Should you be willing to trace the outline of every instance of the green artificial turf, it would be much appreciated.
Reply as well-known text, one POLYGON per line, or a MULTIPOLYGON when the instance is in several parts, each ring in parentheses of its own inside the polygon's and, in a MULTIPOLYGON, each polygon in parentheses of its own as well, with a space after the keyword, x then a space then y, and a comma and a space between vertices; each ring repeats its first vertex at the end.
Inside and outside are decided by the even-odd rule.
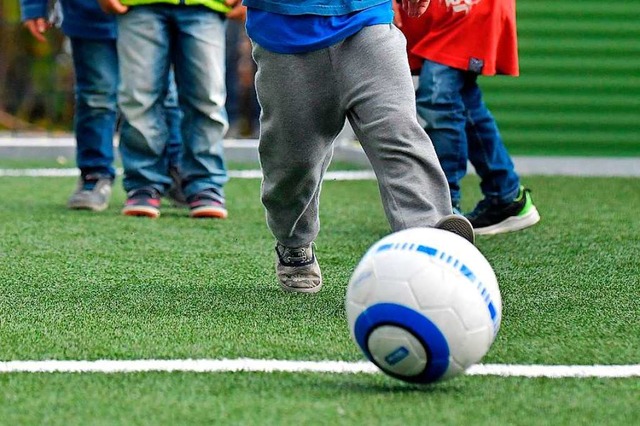
MULTIPOLYGON (((267 229, 259 196, 259 180, 232 179, 227 187, 229 219, 225 221, 193 220, 185 210, 164 206, 160 219, 129 218, 119 214, 125 196, 117 181, 111 207, 103 213, 69 211, 63 206, 75 183, 75 178, 0 178, 0 343, 0 360, 48 360, 238 358, 359 361, 365 359, 348 336, 343 300, 349 277, 366 248, 389 232, 374 181, 331 181, 324 184, 321 200, 322 229, 316 245, 326 287, 316 295, 287 295, 278 288, 273 271, 273 240, 267 229)), ((637 379, 535 379, 468 376, 426 388, 416 388, 383 375, 220 373, 50 374, 0 373, 0 417, 13 424, 445 424, 638 424, 637 396, 640 386, 637 379)), ((640 202, 637 178, 527 177, 522 180, 530 187, 543 220, 535 227, 518 233, 478 238, 477 245, 493 266, 499 280, 504 306, 502 328, 484 363, 554 365, 639 364, 640 223, 635 216, 640 202)), ((464 208, 471 208, 479 195, 476 176, 469 176, 464 182, 464 208)))
POLYGON ((144 374, 109 375, 60 374, 36 375, 15 374, 0 376, 0 398, 4 395, 6 403, 0 406, 3 424, 98 425, 375 425, 381 426, 466 425, 635 425, 640 419, 637 409, 637 379, 544 379, 463 377, 428 387, 407 385, 380 375, 356 375, 260 373, 227 373, 205 374, 181 373, 148 373, 144 374))

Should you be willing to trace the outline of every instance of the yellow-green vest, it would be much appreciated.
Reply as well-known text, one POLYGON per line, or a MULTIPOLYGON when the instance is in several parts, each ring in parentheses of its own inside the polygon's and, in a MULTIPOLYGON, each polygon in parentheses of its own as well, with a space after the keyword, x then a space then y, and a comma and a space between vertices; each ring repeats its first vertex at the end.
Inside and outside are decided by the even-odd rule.
POLYGON ((200 5, 205 6, 217 12, 224 13, 228 12, 231 8, 225 4, 224 0, 121 0, 121 3, 128 6, 133 6, 155 4, 164 4, 179 5, 181 4, 187 6, 200 5))

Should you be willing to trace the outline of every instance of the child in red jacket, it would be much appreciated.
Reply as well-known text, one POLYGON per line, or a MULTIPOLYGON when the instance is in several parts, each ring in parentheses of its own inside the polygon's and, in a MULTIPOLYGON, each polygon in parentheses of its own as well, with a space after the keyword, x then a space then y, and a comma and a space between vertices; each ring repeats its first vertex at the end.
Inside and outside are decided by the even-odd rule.
POLYGON ((433 142, 449 184, 453 207, 459 209, 461 196, 460 181, 467 173, 467 160, 471 162, 481 179, 480 185, 484 197, 471 212, 466 215, 473 225, 476 234, 494 234, 518 230, 534 225, 540 218, 529 191, 523 187, 500 135, 496 122, 482 99, 482 93, 477 83, 478 76, 499 74, 517 76, 519 72, 515 10, 515 0, 432 0, 427 12, 417 19, 408 19, 406 13, 396 8, 396 23, 407 37, 407 47, 412 73, 420 75, 416 92, 417 112, 433 142))

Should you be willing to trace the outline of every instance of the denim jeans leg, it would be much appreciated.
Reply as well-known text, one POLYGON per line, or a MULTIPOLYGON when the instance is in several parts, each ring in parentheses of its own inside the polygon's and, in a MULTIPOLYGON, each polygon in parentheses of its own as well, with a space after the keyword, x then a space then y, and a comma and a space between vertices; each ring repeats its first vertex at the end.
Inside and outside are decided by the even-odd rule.
POLYGON ((118 60, 115 40, 99 40, 71 37, 72 54, 75 74, 75 95, 76 101, 74 123, 74 129, 76 140, 76 162, 83 176, 93 173, 108 175, 115 178, 115 171, 113 166, 114 156, 113 141, 117 117, 118 60))
POLYGON ((183 179, 183 189, 187 197, 207 189, 212 189, 224 197, 223 186, 229 180, 223 151, 223 138, 228 128, 228 118, 224 107, 226 95, 225 82, 225 21, 223 16, 204 7, 190 6, 174 8, 175 23, 179 29, 176 39, 174 67, 179 96, 179 101, 183 114, 182 132, 183 144, 182 160, 180 169, 183 179))
POLYGON ((169 158, 169 167, 179 167, 181 151, 182 151, 182 140, 181 129, 182 113, 179 107, 177 89, 173 69, 171 69, 169 76, 168 87, 168 91, 164 101, 165 113, 169 136, 167 151, 169 158))
POLYGON ((128 13, 118 16, 118 50, 121 80, 119 91, 119 105, 125 119, 121 130, 120 149, 124 171, 123 185, 126 191, 146 186, 152 186, 162 193, 171 185, 171 179, 168 174, 168 158, 166 154, 169 135, 164 103, 168 88, 170 65, 170 31, 172 31, 170 11, 184 8, 159 5, 144 5, 129 9, 128 13))
POLYGON ((425 130, 431 139, 443 170, 446 176, 451 196, 452 204, 456 205, 460 202, 461 196, 460 182, 467 172, 467 145, 465 129, 466 118, 465 113, 465 107, 460 93, 464 83, 464 73, 456 69, 430 61, 425 60, 422 68, 416 93, 417 113, 424 125, 425 130))
POLYGON ((519 177, 516 173, 512 160, 504 144, 494 118, 483 101, 481 91, 477 83, 477 75, 469 74, 462 94, 467 112, 467 125, 466 129, 468 145, 469 159, 481 179, 480 187, 484 197, 496 203, 510 202, 518 195, 520 184, 519 177))

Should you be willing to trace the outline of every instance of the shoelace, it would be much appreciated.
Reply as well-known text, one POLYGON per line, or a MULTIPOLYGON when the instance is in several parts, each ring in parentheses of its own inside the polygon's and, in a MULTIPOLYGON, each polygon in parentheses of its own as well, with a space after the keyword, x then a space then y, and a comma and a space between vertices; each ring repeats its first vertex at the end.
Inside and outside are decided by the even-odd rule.
POLYGON ((313 260, 313 254, 311 254, 311 258, 307 253, 307 249, 303 247, 301 248, 284 248, 281 254, 278 249, 276 249, 282 262, 288 265, 303 265, 311 263, 313 260))

